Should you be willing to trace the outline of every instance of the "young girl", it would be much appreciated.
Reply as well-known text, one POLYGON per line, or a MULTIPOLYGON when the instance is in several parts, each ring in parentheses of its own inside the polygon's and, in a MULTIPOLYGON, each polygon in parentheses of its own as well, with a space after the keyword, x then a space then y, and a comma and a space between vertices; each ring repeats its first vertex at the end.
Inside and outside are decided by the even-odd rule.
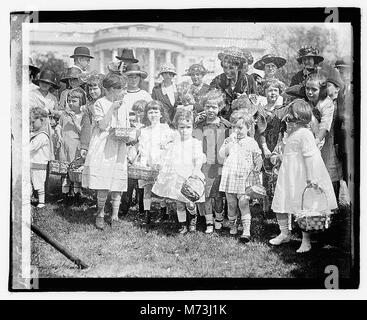
POLYGON ((205 153, 207 161, 203 166, 202 170, 205 176, 205 202, 198 205, 199 212, 201 216, 205 215, 206 225, 206 233, 212 233, 214 229, 218 230, 222 228, 223 218, 223 193, 219 191, 219 183, 220 183, 224 159, 219 156, 218 152, 226 137, 229 136, 230 123, 226 120, 218 115, 218 114, 225 104, 224 98, 222 92, 214 88, 199 100, 202 105, 200 109, 204 109, 205 114, 205 118, 195 124, 194 137, 203 142, 203 152, 205 153), (213 215, 213 209, 215 216, 215 221, 213 215))
MULTIPOLYGON (((60 138, 61 143, 60 154, 60 160, 65 161, 70 163, 80 156, 80 142, 81 122, 83 115, 81 109, 86 103, 86 96, 84 91, 80 88, 77 88, 70 91, 67 98, 68 104, 68 110, 64 110, 59 120, 60 138)), ((67 175, 66 177, 62 177, 62 192, 65 198, 76 195, 77 201, 80 197, 81 189, 81 184, 77 182, 71 183, 67 175)))
MULTIPOLYGON (((280 168, 272 205, 272 210, 276 213, 279 226, 281 233, 275 238, 270 240, 271 245, 279 245, 289 241, 288 230, 288 214, 295 214, 301 210, 302 193, 307 185, 312 185, 317 184, 325 191, 327 199, 328 211, 337 208, 336 200, 330 178, 323 161, 319 150, 316 145, 315 140, 311 131, 307 127, 312 117, 312 111, 308 103, 300 99, 296 99, 290 105, 285 119, 287 123, 287 131, 288 137, 285 144, 282 163, 280 168)), ((308 232, 302 232, 302 243, 297 252, 301 253, 309 251, 311 248, 310 236, 308 232)))
POLYGON ((118 226, 118 214, 122 192, 127 191, 127 157, 126 144, 116 140, 110 132, 110 128, 123 127, 130 127, 127 118, 127 108, 124 102, 124 96, 127 84, 125 78, 110 72, 104 79, 102 84, 106 91, 106 96, 97 100, 94 106, 94 126, 91 140, 85 162, 82 178, 82 183, 83 187, 97 190, 97 214, 95 224, 98 229, 104 229, 105 225, 104 218, 105 214, 104 209, 108 193, 111 192, 112 208, 111 226, 114 228, 118 226))
MULTIPOLYGON (((166 151, 166 146, 173 138, 173 132, 167 124, 167 117, 162 103, 158 101, 154 100, 146 105, 144 113, 143 123, 146 126, 141 129, 141 133, 139 138, 138 151, 140 158, 139 162, 143 165, 154 168, 159 168, 162 164, 164 154, 166 151)), ((153 184, 151 181, 139 180, 139 188, 144 188, 144 209, 146 216, 146 221, 147 227, 149 227, 151 216, 151 195, 153 184)), ((165 201, 161 201, 161 217, 163 220, 166 216, 166 205, 165 201)))
MULTIPOLYGON (((130 207, 137 203, 133 204, 133 192, 135 189, 135 194, 136 200, 139 204, 139 212, 144 214, 144 206, 143 202, 144 190, 143 188, 139 188, 138 180, 128 178, 128 185, 127 192, 124 192, 122 196, 122 214, 125 215, 127 214, 130 207)), ((129 113, 129 118, 130 126, 134 128, 138 129, 138 138, 140 135, 140 130, 144 126, 142 122, 144 115, 144 111, 147 104, 146 100, 138 100, 133 104, 132 109, 129 113)), ((138 145, 137 141, 129 142, 127 149, 127 155, 129 163, 133 163, 137 158, 138 152, 138 145)))
POLYGON ((312 109, 313 115, 310 124, 316 140, 316 144, 320 150, 323 146, 325 137, 330 131, 332 123, 334 110, 334 105, 332 100, 328 97, 327 92, 327 78, 323 75, 319 73, 309 75, 306 84, 306 96, 309 103, 312 109))
MULTIPOLYGON (((190 214, 190 224, 189 231, 196 231, 197 212, 195 204, 188 200, 181 192, 181 188, 187 178, 191 176, 197 176, 204 181, 204 175, 201 171, 202 164, 205 162, 205 156, 202 151, 202 143, 198 140, 192 137, 193 125, 193 112, 183 109, 178 109, 175 115, 173 123, 178 132, 173 142, 168 144, 160 172, 153 187, 152 192, 159 196, 176 200, 177 210, 177 215, 180 226, 179 233, 184 234, 188 231, 186 220, 186 208, 190 214)), ((197 202, 205 202, 204 196, 197 202)))
POLYGON ((260 184, 259 174, 262 164, 261 152, 256 141, 252 137, 248 136, 249 130, 253 124, 253 118, 249 116, 245 109, 241 109, 234 112, 231 116, 230 121, 232 125, 233 132, 224 142, 218 153, 221 157, 225 158, 223 168, 221 181, 219 190, 225 192, 228 205, 228 214, 230 234, 237 235, 237 226, 236 222, 237 216, 237 205, 240 209, 243 231, 239 241, 246 243, 250 241, 250 237, 251 215, 249 205, 249 198, 245 195, 246 187, 260 184))
POLYGON ((61 92, 59 103, 59 110, 65 110, 68 106, 67 98, 69 91, 78 87, 81 85, 80 76, 83 72, 79 69, 75 68, 69 68, 66 73, 65 75, 60 81, 66 84, 66 89, 61 92))
POLYGON ((30 141, 30 150, 31 172, 31 182, 35 191, 38 193, 39 202, 37 207, 42 209, 45 205, 45 186, 47 166, 48 161, 51 160, 51 148, 49 136, 47 132, 48 118, 48 112, 38 107, 31 109, 30 118, 30 128, 31 132, 30 141))
POLYGON ((102 85, 103 78, 105 77, 101 74, 92 75, 86 79, 86 89, 87 103, 83 111, 83 116, 81 122, 80 145, 81 152, 81 156, 85 158, 89 147, 90 140, 91 140, 93 120, 94 116, 94 105, 96 101, 105 95, 105 91, 102 85))

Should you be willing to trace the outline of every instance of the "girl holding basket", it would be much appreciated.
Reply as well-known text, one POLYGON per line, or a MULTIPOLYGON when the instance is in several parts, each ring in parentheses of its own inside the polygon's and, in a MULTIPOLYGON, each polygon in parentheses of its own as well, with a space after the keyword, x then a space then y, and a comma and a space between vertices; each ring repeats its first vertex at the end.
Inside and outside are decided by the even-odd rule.
POLYGON ((118 223, 118 214, 122 192, 127 191, 127 155, 126 142, 116 139, 111 129, 120 127, 125 128, 129 127, 127 108, 124 99, 127 84, 125 78, 110 72, 103 80, 102 84, 106 91, 106 96, 97 100, 94 106, 94 120, 95 124, 85 162, 84 169, 82 176, 82 183, 83 187, 97 190, 97 215, 95 223, 98 229, 104 229, 104 208, 108 193, 111 192, 112 209, 111 226, 116 227, 118 223))
MULTIPOLYGON (((327 201, 327 210, 337 209, 337 205, 330 177, 321 156, 320 151, 316 145, 315 139, 311 131, 307 127, 311 120, 312 116, 312 109, 308 103, 300 99, 295 99, 289 106, 285 119, 287 126, 287 131, 288 137, 285 142, 284 152, 281 166, 278 174, 278 178, 271 209, 276 213, 279 226, 281 233, 275 238, 270 240, 270 244, 275 245, 279 245, 289 241, 288 220, 288 214, 295 214, 301 211, 302 201, 302 195, 306 186, 320 186, 326 195, 327 201)), ((302 243, 297 253, 308 252, 311 248, 310 236, 308 232, 302 232, 302 243)))

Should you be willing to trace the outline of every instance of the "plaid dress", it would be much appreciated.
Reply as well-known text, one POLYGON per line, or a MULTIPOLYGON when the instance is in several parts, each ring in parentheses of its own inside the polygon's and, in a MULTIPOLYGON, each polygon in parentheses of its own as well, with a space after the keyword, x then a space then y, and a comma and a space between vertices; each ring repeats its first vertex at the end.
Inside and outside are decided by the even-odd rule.
MULTIPOLYGON (((227 193, 244 194, 245 190, 248 186, 259 185, 261 184, 259 173, 253 171, 255 163, 261 161, 261 151, 256 141, 250 137, 246 137, 235 142, 230 146, 229 153, 224 162, 222 173, 222 177, 219 190, 227 193)), ((221 156, 225 154, 225 150, 229 143, 231 143, 231 138, 226 138, 220 150, 220 154, 221 156)))

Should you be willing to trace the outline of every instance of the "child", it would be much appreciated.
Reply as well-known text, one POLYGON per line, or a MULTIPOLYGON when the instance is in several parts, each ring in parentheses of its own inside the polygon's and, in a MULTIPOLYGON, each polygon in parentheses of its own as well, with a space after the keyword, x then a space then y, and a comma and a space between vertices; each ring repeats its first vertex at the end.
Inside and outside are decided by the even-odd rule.
MULTIPOLYGON (((60 160, 62 161, 71 162, 80 157, 80 142, 81 122, 83 115, 81 109, 86 103, 86 96, 84 91, 80 88, 70 90, 67 100, 68 102, 69 110, 64 110, 59 120, 61 148, 60 153, 60 160)), ((78 182, 71 183, 67 175, 66 177, 62 177, 62 192, 66 201, 70 197, 76 196, 76 200, 80 200, 81 184, 78 182)))
MULTIPOLYGON (((272 210, 276 213, 279 226, 281 233, 275 238, 270 240, 271 245, 279 245, 289 241, 288 230, 288 214, 296 214, 301 210, 302 194, 306 186, 312 184, 317 184, 325 191, 327 199, 328 211, 337 208, 336 201, 331 181, 312 133, 307 127, 312 117, 312 111, 310 106, 304 100, 296 99, 290 104, 286 117, 288 137, 285 144, 282 163, 280 168, 272 205, 272 210)), ((308 252, 311 248, 310 236, 308 232, 302 232, 302 243, 297 253, 308 252)))
POLYGON ((97 100, 94 106, 94 120, 95 124, 84 166, 84 170, 82 176, 82 183, 83 187, 97 190, 97 214, 95 224, 98 229, 104 229, 105 225, 104 218, 105 214, 104 209, 108 194, 111 191, 112 209, 111 226, 115 229, 118 225, 118 214, 122 192, 127 191, 127 153, 126 144, 121 141, 117 141, 110 133, 110 128, 123 127, 130 127, 127 118, 127 108, 124 99, 127 84, 125 78, 109 72, 103 80, 102 84, 106 91, 106 96, 97 100))
POLYGON ((310 124, 316 140, 316 144, 320 149, 324 146, 325 138, 326 134, 330 132, 332 121, 333 120, 334 106, 333 101, 328 97, 327 92, 327 80, 325 76, 319 73, 309 75, 306 84, 306 98, 312 108, 313 115, 310 124))
POLYGON ((221 157, 225 158, 223 168, 221 181, 219 190, 225 192, 228 205, 228 214, 230 234, 237 235, 237 227, 236 223, 237 215, 237 206, 239 207, 241 215, 241 220, 243 227, 243 232, 240 238, 241 242, 246 243, 250 241, 250 237, 251 215, 249 205, 249 198, 245 195, 246 187, 260 184, 259 174, 262 164, 261 151, 256 142, 252 137, 248 136, 250 128, 253 124, 253 118, 248 115, 244 109, 240 109, 232 114, 230 119, 232 124, 233 132, 229 137, 225 139, 224 143, 220 149, 219 154, 221 157))
POLYGON ((218 152, 224 141, 229 135, 229 129, 231 125, 228 121, 217 115, 225 104, 223 95, 218 89, 213 89, 202 98, 200 102, 205 113, 205 118, 197 123, 194 132, 194 137, 203 142, 203 151, 206 156, 207 162, 203 165, 202 170, 205 176, 205 203, 198 204, 198 207, 200 215, 205 215, 206 225, 206 233, 213 233, 213 225, 217 231, 222 228, 223 216, 223 193, 219 192, 219 186, 223 164, 223 158, 219 157, 218 152), (213 221, 213 208, 215 213, 215 221, 213 221))
POLYGON ((81 122, 80 144, 81 154, 82 157, 85 158, 89 148, 89 145, 92 133, 92 129, 94 114, 94 105, 96 101, 105 95, 105 91, 102 85, 103 78, 105 77, 101 74, 95 74, 86 78, 86 91, 87 103, 83 111, 83 116, 81 122))
POLYGON ((75 68, 69 68, 66 73, 66 74, 60 81, 66 84, 66 89, 61 92, 59 103, 59 110, 64 110, 68 107, 67 98, 69 91, 78 87, 82 84, 80 80, 80 76, 83 72, 79 69, 75 68))
MULTIPOLYGON (((157 169, 161 166, 166 147, 169 141, 173 140, 173 132, 170 128, 167 123, 168 118, 162 103, 158 101, 154 100, 145 105, 143 123, 145 127, 141 129, 141 133, 139 138, 138 151, 140 158, 140 164, 157 169)), ((147 228, 149 227, 151 218, 151 201, 153 184, 151 181, 139 180, 139 188, 144 188, 144 209, 146 216, 146 222, 147 228)), ((161 201, 161 218, 165 219, 167 214, 166 211, 167 210, 165 201, 161 201)))
MULTIPOLYGON (((122 195, 123 199, 122 203, 123 209, 122 208, 123 216, 127 214, 129 209, 133 204, 132 198, 134 189, 136 198, 139 204, 139 212, 144 214, 144 208, 143 199, 144 189, 139 187, 138 180, 129 178, 127 192, 122 195)), ((138 129, 138 136, 140 136, 140 130, 143 126, 142 121, 143 120, 145 107, 148 103, 144 100, 138 100, 133 104, 132 109, 129 113, 129 118, 130 126, 138 129)), ((138 151, 138 145, 136 141, 135 141, 128 144, 128 155, 127 155, 129 163, 133 163, 137 159, 138 151)))
POLYGON ((31 180, 34 190, 37 191, 39 200, 37 207, 42 209, 45 205, 45 186, 47 167, 48 160, 51 160, 51 148, 49 136, 47 132, 48 118, 48 112, 39 107, 31 108, 30 121, 30 128, 31 132, 30 143, 31 178, 31 180))
MULTIPOLYGON (((173 142, 168 145, 159 175, 153 187, 152 192, 159 196, 176 200, 177 210, 177 215, 180 226, 179 233, 184 234, 188 232, 186 220, 186 208, 190 214, 190 225, 189 229, 192 233, 196 230, 197 214, 195 203, 188 200, 181 192, 181 188, 187 178, 194 175, 204 180, 204 175, 201 171, 202 164, 205 162, 205 156, 202 151, 202 142, 192 137, 193 125, 193 112, 183 109, 178 109, 175 115, 173 123, 178 132, 173 142)), ((204 196, 197 202, 204 202, 204 196)))

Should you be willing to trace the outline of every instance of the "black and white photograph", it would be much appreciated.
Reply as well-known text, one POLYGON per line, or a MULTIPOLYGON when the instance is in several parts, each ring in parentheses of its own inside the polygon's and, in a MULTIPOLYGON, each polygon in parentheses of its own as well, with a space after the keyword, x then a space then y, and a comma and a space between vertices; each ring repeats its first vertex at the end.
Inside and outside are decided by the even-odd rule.
POLYGON ((356 8, 310 8, 298 22, 283 20, 285 16, 301 16, 302 8, 278 8, 278 20, 270 18, 272 9, 262 9, 252 18, 252 11, 213 9, 168 12, 116 10, 110 12, 88 11, 72 17, 65 11, 58 15, 51 11, 14 12, 10 14, 11 100, 11 228, 9 291, 41 290, 56 291, 66 288, 74 291, 97 290, 132 291, 148 290, 287 289, 356 289, 359 285, 359 256, 360 24, 360 10, 356 8))

